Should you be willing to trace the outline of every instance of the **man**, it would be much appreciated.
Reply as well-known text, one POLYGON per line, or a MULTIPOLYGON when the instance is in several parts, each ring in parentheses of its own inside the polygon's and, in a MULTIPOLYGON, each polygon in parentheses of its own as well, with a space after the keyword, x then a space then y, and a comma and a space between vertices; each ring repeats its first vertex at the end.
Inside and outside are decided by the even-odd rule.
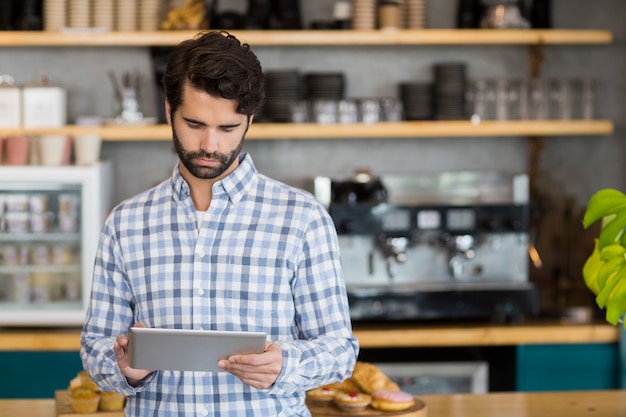
POLYGON ((310 414, 305 405, 305 391, 321 385, 345 379, 352 373, 359 346, 352 333, 334 226, 325 209, 310 194, 264 176, 257 171, 250 156, 241 152, 245 135, 264 97, 261 63, 246 45, 224 32, 207 32, 178 45, 171 55, 163 79, 166 95, 165 107, 179 161, 168 180, 116 206, 105 222, 95 263, 91 298, 81 338, 81 357, 86 370, 102 389, 127 394, 126 415, 133 416, 302 416, 310 414), (129 367, 127 329, 135 324, 146 327, 209 330, 262 331, 268 335, 265 352, 259 354, 235 355, 219 362, 220 373, 139 370, 129 367))

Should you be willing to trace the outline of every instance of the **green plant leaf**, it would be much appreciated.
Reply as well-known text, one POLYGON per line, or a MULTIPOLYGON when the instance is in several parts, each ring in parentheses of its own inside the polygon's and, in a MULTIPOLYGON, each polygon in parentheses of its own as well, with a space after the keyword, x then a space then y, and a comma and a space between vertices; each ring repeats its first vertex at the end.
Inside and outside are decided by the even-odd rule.
POLYGON ((626 211, 626 195, 619 191, 614 189, 602 189, 597 192, 590 198, 583 220, 584 227, 587 228, 592 224, 606 216, 620 212, 626 211))
POLYGON ((599 294, 600 290, 596 278, 599 270, 603 263, 600 257, 598 239, 594 239, 594 249, 591 255, 587 259, 583 267, 582 273, 586 285, 595 295, 599 294))
POLYGON ((606 283, 596 298, 596 303, 600 308, 604 308, 608 301, 612 300, 612 294, 618 283, 623 279, 626 274, 626 262, 622 264, 622 265, 617 272, 615 272, 607 279, 606 283))
POLYGON ((608 261, 603 261, 596 278, 598 289, 602 290, 606 284, 607 280, 611 275, 616 273, 621 267, 624 263, 624 259, 615 258, 608 261))
POLYGON ((601 230, 594 242, 594 249, 584 264, 582 271, 586 286, 596 295, 596 302, 600 308, 606 308, 606 320, 615 326, 626 311, 626 232, 626 195, 619 191, 612 189, 603 189, 594 194, 590 199, 583 220, 583 226, 587 228, 597 221, 602 220, 601 230))
POLYGON ((587 286, 593 293, 597 295, 600 291, 597 281, 597 275, 599 270, 603 263, 600 257, 600 253, 598 247, 598 239, 594 239, 595 243, 594 249, 592 253, 587 259, 583 267, 583 277, 587 286))
POLYGON ((624 314, 626 302, 626 278, 623 274, 617 282, 616 286, 613 290, 610 295, 610 299, 606 302, 606 318, 608 322, 616 326, 619 322, 620 317, 624 314))
POLYGON ((602 219, 602 225, 599 240, 600 250, 625 236, 623 232, 626 227, 626 195, 617 190, 611 189, 604 189, 595 193, 590 199, 583 220, 583 225, 586 229, 592 224, 602 219))
POLYGON ((608 279, 613 276, 626 265, 626 248, 622 247, 619 243, 616 243, 606 247, 599 251, 601 263, 595 277, 596 285, 600 292, 604 291, 608 279))
POLYGON ((623 211, 625 212, 616 214, 616 216, 609 221, 604 224, 601 230, 599 237, 599 246, 600 250, 618 241, 620 241, 623 235, 623 231, 626 226, 626 210, 623 211))

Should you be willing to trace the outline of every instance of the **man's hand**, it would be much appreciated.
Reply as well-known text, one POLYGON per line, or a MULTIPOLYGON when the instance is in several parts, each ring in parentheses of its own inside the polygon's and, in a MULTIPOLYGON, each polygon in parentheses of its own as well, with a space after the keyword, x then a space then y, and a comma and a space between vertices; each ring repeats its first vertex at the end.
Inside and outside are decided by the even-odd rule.
MULTIPOLYGON (((117 336, 113 349, 116 357, 117 363, 121 371, 126 377, 128 382, 131 386, 135 386, 152 371, 148 370, 138 370, 130 367, 129 362, 129 353, 128 355, 129 341, 125 334, 121 334, 117 336)), ((145 327, 144 323, 135 323, 134 327, 145 327)))
POLYGON ((221 370, 229 372, 237 377, 243 382, 253 387, 260 389, 267 389, 275 382, 282 369, 283 361, 282 349, 276 344, 266 341, 265 352, 258 354, 234 355, 225 360, 219 361, 218 366, 221 370))

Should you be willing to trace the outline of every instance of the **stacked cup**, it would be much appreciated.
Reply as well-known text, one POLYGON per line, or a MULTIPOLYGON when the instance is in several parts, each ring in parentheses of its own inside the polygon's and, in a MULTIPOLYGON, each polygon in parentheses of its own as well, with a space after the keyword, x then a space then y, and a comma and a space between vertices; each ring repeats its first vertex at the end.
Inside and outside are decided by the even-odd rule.
POLYGON ((161 18, 161 4, 160 0, 140 0, 139 6, 140 12, 139 25, 139 29, 143 31, 154 31, 159 29, 159 25, 161 18))
POLYGON ((93 5, 93 26, 97 28, 101 28, 110 31, 115 29, 114 21, 115 23, 115 4, 114 0, 94 0, 93 5))
POLYGON ((376 24, 376 0, 352 0, 352 28, 356 30, 371 30, 375 28, 376 24))
POLYGON ((45 0, 43 6, 44 26, 44 30, 49 31, 59 31, 66 26, 66 0, 45 0))
POLYGON ((116 18, 117 30, 122 31, 135 31, 137 28, 137 0, 125 0, 117 3, 117 14, 116 18))
POLYGON ((74 28, 87 28, 91 27, 91 2, 83 0, 69 0, 68 19, 69 27, 74 28))
POLYGON ((426 27, 426 9, 425 0, 404 0, 406 4, 404 7, 406 8, 406 27, 410 29, 422 29, 426 27))

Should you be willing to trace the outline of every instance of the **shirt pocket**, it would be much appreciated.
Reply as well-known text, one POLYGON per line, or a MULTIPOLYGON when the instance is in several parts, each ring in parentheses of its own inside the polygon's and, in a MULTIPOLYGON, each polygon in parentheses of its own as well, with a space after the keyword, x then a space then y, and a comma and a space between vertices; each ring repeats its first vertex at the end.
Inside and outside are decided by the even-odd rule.
POLYGON ((280 258, 260 257, 249 254, 242 254, 234 253, 229 255, 224 272, 225 285, 228 289, 225 293, 224 313, 232 324, 234 330, 253 331, 264 331, 270 334, 270 329, 291 324, 293 322, 294 308, 293 296, 291 290, 293 271, 286 260, 280 258))

